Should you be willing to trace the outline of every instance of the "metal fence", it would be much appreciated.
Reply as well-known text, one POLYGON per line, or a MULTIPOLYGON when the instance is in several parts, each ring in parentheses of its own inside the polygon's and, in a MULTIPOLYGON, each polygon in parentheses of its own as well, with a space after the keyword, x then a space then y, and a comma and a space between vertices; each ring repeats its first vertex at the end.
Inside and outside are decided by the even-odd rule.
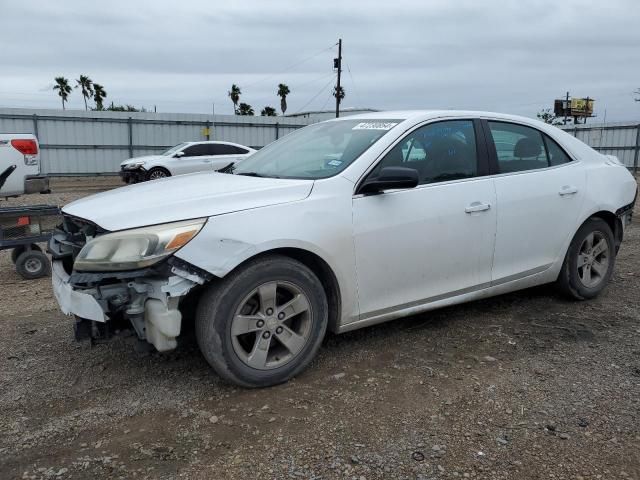
MULTIPOLYGON (((125 112, 69 111, 34 109, 0 109, 0 133, 35 133, 40 141, 42 168, 43 173, 50 175, 89 175, 112 174, 118 171, 120 162, 127 158, 159 153, 182 141, 223 140, 259 148, 296 129, 317 121, 309 118, 268 117, 139 112, 125 112)), ((627 167, 637 172, 639 168, 640 142, 640 123, 610 123, 569 126, 560 127, 600 152, 617 156, 627 167)))
POLYGON ((603 154, 614 155, 630 169, 637 173, 639 168, 640 144, 640 124, 628 122, 624 123, 595 124, 587 125, 565 126, 559 127, 603 154))
POLYGON ((290 132, 314 122, 312 120, 275 117, 245 117, 241 116, 131 112, 63 111, 56 110, 0 109, 0 133, 34 133, 39 139, 41 150, 42 173, 49 175, 89 175, 112 174, 118 171, 120 162, 130 157, 157 154, 181 142, 205 140, 220 140, 234 142, 255 148, 259 148, 290 132))

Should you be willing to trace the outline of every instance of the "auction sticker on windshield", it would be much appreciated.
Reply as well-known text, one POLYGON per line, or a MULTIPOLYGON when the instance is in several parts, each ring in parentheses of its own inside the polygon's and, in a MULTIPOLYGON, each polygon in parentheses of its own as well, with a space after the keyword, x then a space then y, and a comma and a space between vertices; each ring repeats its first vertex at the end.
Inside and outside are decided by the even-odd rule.
POLYGON ((358 124, 351 129, 355 130, 389 130, 398 124, 397 122, 363 122, 358 124))

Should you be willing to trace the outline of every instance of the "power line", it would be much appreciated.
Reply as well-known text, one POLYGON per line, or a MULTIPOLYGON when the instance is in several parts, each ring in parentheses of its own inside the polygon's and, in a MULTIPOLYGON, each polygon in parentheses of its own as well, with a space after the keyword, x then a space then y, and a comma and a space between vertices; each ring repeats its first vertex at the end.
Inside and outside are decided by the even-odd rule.
POLYGON ((294 68, 318 56, 323 53, 332 49, 336 45, 332 45, 329 47, 325 48, 310 56, 287 67, 283 70, 279 72, 269 75, 260 79, 256 81, 243 86, 242 88, 248 88, 256 85, 268 79, 271 79, 277 76, 281 75, 290 71, 294 68))
POLYGON ((332 94, 333 93, 329 93, 327 99, 320 109, 321 110, 325 110, 327 103, 331 100, 332 94))
POLYGON ((329 81, 329 82, 324 85, 319 92, 312 97, 306 104, 299 109, 296 113, 300 113, 303 110, 317 98, 328 86, 332 84, 334 79, 332 74, 332 78, 329 81))
POLYGON ((349 65, 345 62, 346 67, 350 77, 352 85, 353 85, 355 96, 356 94, 357 101, 360 107, 364 107, 364 106, 361 101, 361 99, 351 72, 349 65))
MULTIPOLYGON (((294 84, 291 84, 292 91, 298 90, 303 87, 307 86, 336 75, 332 72, 328 74, 325 73, 318 77, 316 77, 311 80, 298 85, 294 84)), ((259 104, 264 103, 265 100, 274 98, 271 96, 268 97, 263 96, 259 97, 253 97, 251 101, 254 104, 259 104)))

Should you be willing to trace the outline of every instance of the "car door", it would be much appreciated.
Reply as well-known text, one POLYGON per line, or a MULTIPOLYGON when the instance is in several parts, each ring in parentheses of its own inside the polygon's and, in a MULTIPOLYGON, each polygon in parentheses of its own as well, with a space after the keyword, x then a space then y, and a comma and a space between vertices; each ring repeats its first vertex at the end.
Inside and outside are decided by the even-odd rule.
POLYGON ((566 252, 562 250, 571 235, 575 234, 580 206, 583 200, 585 185, 585 173, 581 165, 570 157, 554 140, 544 133, 532 127, 515 123, 488 120, 482 122, 487 135, 498 204, 495 254, 493 266, 493 283, 500 283, 544 271, 566 252))
POLYGON ((396 144, 369 173, 367 177, 375 177, 382 167, 401 166, 417 169, 421 183, 413 189, 387 191, 372 195, 355 194, 353 201, 353 224, 361 320, 382 315, 399 308, 415 306, 488 286, 490 282, 496 220, 494 180, 488 176, 486 146, 477 132, 481 127, 479 121, 464 119, 442 121, 421 126, 409 133, 396 144))
POLYGON ((211 170, 211 158, 209 154, 210 153, 207 144, 192 144, 182 150, 184 155, 172 158, 171 163, 171 171, 172 175, 176 175, 196 172, 200 171, 211 170))

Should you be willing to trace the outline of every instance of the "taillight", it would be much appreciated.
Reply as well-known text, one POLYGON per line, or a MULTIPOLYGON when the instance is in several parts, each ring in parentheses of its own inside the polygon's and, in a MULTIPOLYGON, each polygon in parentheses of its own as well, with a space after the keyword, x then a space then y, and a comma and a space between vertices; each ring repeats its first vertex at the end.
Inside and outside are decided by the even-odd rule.
POLYGON ((32 139, 11 139, 11 145, 21 153, 24 155, 38 155, 38 147, 36 141, 32 139))

